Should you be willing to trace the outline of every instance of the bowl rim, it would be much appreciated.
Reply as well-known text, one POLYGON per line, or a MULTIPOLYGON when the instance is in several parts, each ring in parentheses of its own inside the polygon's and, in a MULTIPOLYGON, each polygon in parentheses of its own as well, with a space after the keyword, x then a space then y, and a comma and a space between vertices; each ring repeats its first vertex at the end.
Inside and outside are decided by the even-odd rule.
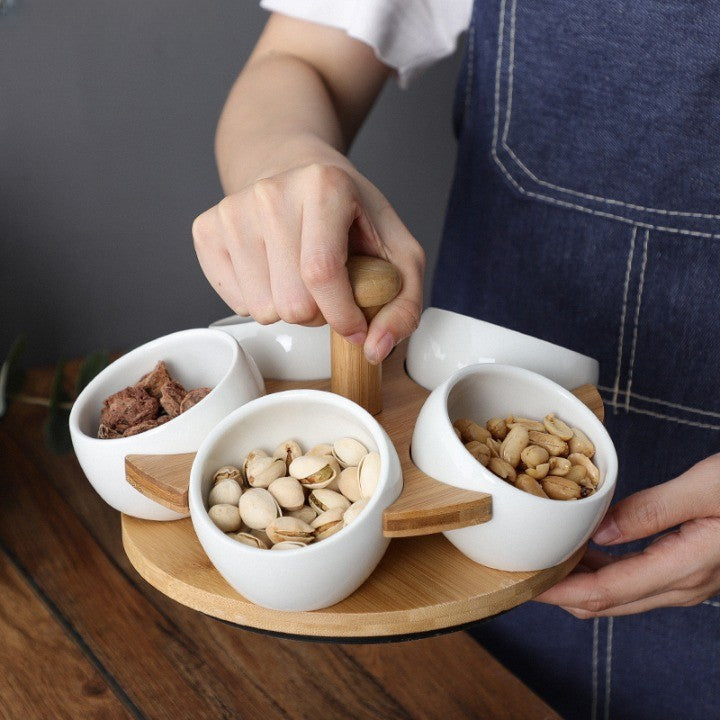
MULTIPOLYGON (((421 327, 423 318, 427 315, 430 316, 434 314, 444 314, 481 327, 495 330, 516 338, 523 341, 539 345, 557 351, 561 351, 584 361, 590 361, 597 364, 598 360, 595 358, 584 354, 572 349, 532 335, 468 315, 451 310, 434 306, 429 306, 423 310, 418 327, 421 327)), ((410 339, 416 334, 414 332, 410 339)))
POLYGON ((390 480, 391 463, 391 453, 396 451, 379 423, 369 412, 349 399, 332 392, 313 389, 292 389, 266 395, 251 401, 236 409, 213 428, 199 448, 192 466, 188 494, 190 514, 193 524, 197 521, 210 528, 211 536, 229 548, 236 548, 231 552, 248 553, 253 557, 258 557, 257 553, 272 551, 253 547, 234 540, 216 526, 210 518, 201 491, 202 477, 200 464, 212 450, 213 446, 235 425, 245 421, 256 410, 283 404, 287 402, 328 402, 348 411, 359 419, 376 443, 381 460, 381 472, 376 490, 366 506, 355 521, 322 541, 272 554, 282 556, 303 550, 303 557, 311 557, 313 553, 328 552, 339 542, 345 542, 354 535, 361 532, 360 526, 365 515, 380 502, 381 492, 390 480))
MULTIPOLYGON (((578 398, 562 386, 540 374, 517 366, 494 363, 474 363, 458 370, 434 391, 444 412, 440 422, 441 429, 450 439, 451 449, 468 452, 454 431, 448 408, 449 395, 455 386, 469 375, 501 375, 521 378, 542 384, 550 391, 577 405, 579 411, 583 413, 592 427, 591 434, 586 432, 597 449, 596 432, 602 437, 607 450, 603 450, 603 454, 607 454, 607 467, 602 485, 593 495, 582 499, 584 507, 602 502, 606 495, 613 492, 617 482, 618 464, 617 452, 611 437, 604 425, 590 409, 578 398)), ((517 493, 521 493, 524 500, 531 503, 536 501, 542 503, 553 502, 555 507, 559 501, 523 492, 504 481, 477 461, 477 471, 495 487, 500 488, 502 493, 513 491, 513 496, 517 493)), ((439 479, 440 482, 456 487, 461 487, 439 479)), ((573 507, 576 503, 564 503, 573 507)), ((443 445, 441 439, 438 444, 443 445)))
MULTIPOLYGON (((110 441, 114 443, 113 448, 134 444, 140 438, 144 439, 156 436, 167 429, 171 422, 181 420, 188 423, 196 416, 193 412, 199 403, 166 423, 130 437, 110 438, 103 439, 89 435, 82 430, 78 418, 82 410, 88 404, 97 387, 139 355, 167 342, 183 336, 204 335, 206 339, 214 338, 228 346, 231 351, 231 357, 226 371, 203 400, 217 395, 216 391, 223 385, 237 364, 241 349, 237 341, 230 335, 219 330, 211 328, 191 328, 160 336, 126 352, 96 375, 81 392, 73 404, 68 422, 72 433, 85 442, 106 444, 110 441)), ((171 427, 177 431, 177 423, 171 427)))

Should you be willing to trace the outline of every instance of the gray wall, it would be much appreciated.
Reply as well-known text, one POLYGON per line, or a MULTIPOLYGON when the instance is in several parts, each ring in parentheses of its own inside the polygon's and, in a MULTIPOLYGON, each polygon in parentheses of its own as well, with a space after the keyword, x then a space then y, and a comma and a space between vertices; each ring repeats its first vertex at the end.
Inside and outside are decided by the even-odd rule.
MULTIPOLYGON (((212 152, 215 122, 228 89, 249 52, 267 16, 252 0, 154 0, 150 2, 135 0, 17 0, 12 11, 0 17, 0 313, 0 357, 18 333, 29 334, 28 361, 45 364, 98 349, 126 349, 176 329, 201 326, 230 313, 206 283, 195 258, 189 230, 194 217, 221 198, 212 152)), ((390 82, 352 151, 355 162, 388 196, 428 252, 431 267, 440 233, 455 151, 451 131, 450 113, 457 57, 440 64, 404 93, 390 82)))

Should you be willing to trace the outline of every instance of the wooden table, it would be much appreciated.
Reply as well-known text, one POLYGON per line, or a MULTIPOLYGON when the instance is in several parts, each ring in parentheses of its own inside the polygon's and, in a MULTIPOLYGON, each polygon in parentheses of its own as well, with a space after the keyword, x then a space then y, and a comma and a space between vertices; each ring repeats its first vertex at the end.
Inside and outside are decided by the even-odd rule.
MULTIPOLYGON (((384 720, 420 718, 559 718, 553 711, 464 632, 409 642, 371 645, 333 645, 285 640, 239 630, 173 603, 142 580, 128 562, 121 545, 120 515, 102 502, 85 479, 74 456, 55 457, 44 446, 41 427, 46 410, 15 402, 0 424, 0 714, 9 718, 192 718, 257 718, 261 720, 292 718, 378 718, 384 720)), ((47 397, 51 377, 50 370, 30 372, 26 392, 47 397)))

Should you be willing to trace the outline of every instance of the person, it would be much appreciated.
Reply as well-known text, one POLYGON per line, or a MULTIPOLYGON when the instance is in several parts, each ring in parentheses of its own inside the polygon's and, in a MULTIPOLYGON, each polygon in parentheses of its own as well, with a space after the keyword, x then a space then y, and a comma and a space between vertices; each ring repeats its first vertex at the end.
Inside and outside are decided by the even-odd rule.
POLYGON ((217 161, 226 197, 198 218, 192 230, 199 261, 210 283, 233 310, 262 322, 328 323, 377 363, 417 326, 421 308, 424 252, 379 190, 353 167, 344 154, 391 72, 403 83, 427 63, 451 51, 457 34, 467 27, 466 46, 454 107, 458 157, 434 282, 432 304, 513 328, 598 358, 608 426, 621 458, 617 497, 578 570, 539 597, 473 630, 484 645, 567 718, 707 718, 720 716, 720 671, 716 663, 720 637, 720 351, 720 80, 716 55, 720 2, 589 2, 503 0, 263 0, 272 15, 227 100, 217 131, 217 161), (368 324, 352 300, 344 265, 349 250, 383 256, 400 268, 403 291, 368 324))

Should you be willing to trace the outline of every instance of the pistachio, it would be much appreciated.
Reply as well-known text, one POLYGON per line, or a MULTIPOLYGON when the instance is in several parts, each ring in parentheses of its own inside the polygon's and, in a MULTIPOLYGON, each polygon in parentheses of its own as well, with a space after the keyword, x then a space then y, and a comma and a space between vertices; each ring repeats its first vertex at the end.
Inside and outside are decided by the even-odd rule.
POLYGON ((337 481, 339 491, 352 502, 356 502, 362 498, 359 482, 358 471, 358 467, 349 467, 342 470, 337 481))
POLYGON ((249 533, 243 532, 229 534, 229 536, 241 543, 260 549, 268 549, 269 546, 261 539, 249 533))
POLYGON ((309 524, 314 520, 317 515, 316 511, 312 508, 307 505, 305 505, 298 510, 288 512, 287 515, 293 517, 300 519, 309 524))
POLYGON ((353 466, 357 466, 362 458, 368 453, 368 449, 356 439, 348 437, 344 437, 336 441, 333 445, 332 454, 336 459, 342 468, 353 466))
POLYGON ((317 540, 322 540, 334 534, 343 528, 343 520, 344 510, 338 507, 326 511, 320 514, 311 524, 317 540))
POLYGON ((346 497, 341 494, 331 490, 321 488, 311 491, 308 497, 308 505, 319 514, 331 509, 338 507, 344 511, 350 506, 350 502, 346 497))
POLYGON ((261 529, 254 529, 248 528, 250 536, 251 535, 263 543, 268 549, 272 545, 265 531, 261 529))
POLYGON ((465 445, 466 449, 470 452, 473 457, 484 466, 487 467, 489 461, 492 455, 491 451, 487 445, 479 441, 471 441, 465 445))
POLYGON ((290 475, 298 480, 304 487, 313 489, 325 487, 329 484, 336 478, 340 471, 336 460, 331 456, 304 455, 292 461, 289 470, 290 475))
POLYGON ((272 545, 271 550, 276 550, 280 551, 287 550, 292 550, 306 547, 306 543, 295 541, 282 541, 272 545))
POLYGON ((228 479, 234 480, 238 483, 242 483, 242 474, 240 469, 234 466, 228 465, 222 467, 216 471, 213 477, 213 484, 217 484, 222 481, 228 479))
POLYGON ((285 476, 286 468, 285 463, 282 459, 265 456, 255 458, 248 463, 246 467, 246 476, 248 484, 252 487, 263 488, 267 488, 273 480, 285 476))
POLYGON ((500 451, 500 458, 504 460, 516 469, 520 462, 521 452, 529 445, 529 436, 527 428, 521 425, 514 425, 510 430, 501 444, 500 451))
POLYGON ((570 470, 571 466, 571 462, 567 459, 562 457, 549 457, 549 473, 556 476, 566 476, 570 470))
POLYGON ((546 449, 536 445, 528 445, 521 453, 521 460, 526 467, 536 467, 541 464, 548 462, 549 454, 546 449))
POLYGON ((228 478, 220 481, 211 488, 208 498, 208 505, 213 506, 219 504, 237 505, 239 501, 242 491, 240 486, 236 480, 228 478))
POLYGON ((283 510, 297 511, 303 507, 305 500, 303 488, 297 479, 290 477, 281 477, 272 481, 268 487, 269 491, 283 510))
POLYGON ((235 532, 241 529, 241 517, 237 506, 228 504, 218 504, 212 506, 208 512, 209 517, 218 528, 224 532, 235 532))
POLYGON ((308 451, 305 455, 321 456, 328 455, 332 455, 332 444, 322 443, 315 446, 308 451))
POLYGON ((585 455, 589 458, 593 457, 595 453, 595 448, 593 444, 583 432, 577 428, 572 428, 573 436, 569 442, 569 449, 571 454, 579 453, 585 455))
POLYGON ((261 488, 251 488, 242 495, 239 502, 239 510, 242 521, 252 529, 263 530, 274 520, 281 515, 281 510, 276 500, 268 490, 261 488))
POLYGON ((344 512, 343 517, 343 523, 345 527, 352 523, 367 505, 369 500, 360 500, 355 502, 344 512))
POLYGON ((378 483, 380 475, 380 467, 381 461, 379 453, 375 452, 371 452, 363 457, 358 467, 358 481, 361 499, 369 499, 374 493, 378 483))
POLYGON ((453 421, 453 427, 459 431, 462 442, 467 443, 473 440, 477 440, 483 442, 492 436, 486 428, 481 426, 477 423, 467 418, 461 418, 453 421))
POLYGON ((511 483, 515 482, 517 475, 516 470, 506 461, 500 458, 492 457, 489 462, 488 469, 492 471, 496 475, 502 479, 506 480, 511 483))
POLYGON ((273 457, 281 459, 284 461, 287 469, 292 461, 303 454, 300 446, 295 440, 287 440, 279 445, 275 450, 273 454, 273 457))
POLYGON ((279 543, 285 541, 293 541, 306 544, 310 542, 314 539, 314 530, 312 526, 297 518, 286 516, 275 518, 265 529, 268 537, 273 544, 279 543))
POLYGON ((542 487, 549 498, 560 500, 576 499, 581 497, 581 489, 579 485, 571 480, 563 477, 549 475, 541 481, 542 487))
POLYGON ((257 458, 262 457, 267 457, 267 453, 261 449, 254 449, 249 452, 245 458, 243 462, 242 467, 243 476, 247 477, 247 465, 257 458))
POLYGON ((548 498, 541 485, 536 479, 526 474, 519 474, 515 482, 515 486, 520 489, 528 493, 535 495, 539 497, 548 498))
POLYGON ((531 444, 537 445, 546 449, 551 456, 567 456, 569 451, 568 444, 556 436, 549 433, 531 430, 529 432, 529 440, 531 444))
POLYGON ((549 464, 547 461, 546 463, 542 463, 534 467, 527 467, 524 472, 531 477, 539 480, 547 476, 549 472, 549 464))
POLYGON ((500 441, 504 440, 509 430, 506 422, 504 418, 495 417, 487 421, 486 426, 487 429, 491 434, 493 438, 500 441))
POLYGON ((582 453, 572 453, 568 456, 568 460, 574 465, 585 467, 587 477, 589 477, 595 487, 599 484, 599 470, 596 465, 592 462, 588 456, 582 453))

